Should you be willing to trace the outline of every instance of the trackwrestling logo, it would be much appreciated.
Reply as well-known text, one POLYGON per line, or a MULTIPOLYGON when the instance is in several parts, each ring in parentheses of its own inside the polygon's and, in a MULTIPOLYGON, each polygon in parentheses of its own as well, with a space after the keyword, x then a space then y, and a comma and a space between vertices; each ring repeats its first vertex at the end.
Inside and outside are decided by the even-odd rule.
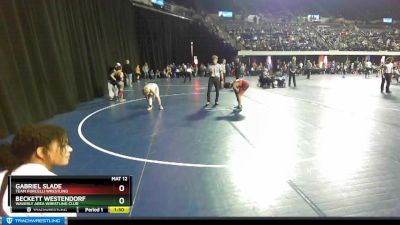
POLYGON ((65 218, 63 217, 3 217, 2 220, 2 224, 5 225, 5 224, 12 225, 17 225, 21 224, 25 225, 42 224, 61 225, 64 225, 64 222, 65 218))

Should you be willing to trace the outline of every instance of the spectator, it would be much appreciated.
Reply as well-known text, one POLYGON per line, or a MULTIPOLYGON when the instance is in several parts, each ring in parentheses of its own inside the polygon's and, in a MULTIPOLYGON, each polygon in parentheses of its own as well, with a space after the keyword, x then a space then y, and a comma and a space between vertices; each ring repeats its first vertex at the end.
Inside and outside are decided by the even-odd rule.
POLYGON ((295 23, 271 21, 258 24, 237 20, 228 21, 220 18, 213 19, 212 17, 208 17, 203 21, 209 29, 219 37, 223 39, 224 43, 228 43, 233 47, 239 50, 272 51, 304 51, 327 50, 368 51, 377 51, 381 50, 396 51, 400 51, 400 44, 398 43, 400 38, 400 32, 386 29, 384 27, 380 28, 372 28, 368 27, 362 28, 355 24, 350 25, 346 24, 332 23, 322 25, 314 23, 303 23, 299 21, 295 23))
POLYGON ((299 66, 299 71, 300 69, 299 73, 302 74, 303 74, 303 66, 304 66, 302 61, 300 61, 299 66))
POLYGON ((326 73, 327 67, 325 62, 323 62, 322 65, 322 70, 321 70, 324 76, 326 73))
POLYGON ((150 79, 155 79, 155 74, 153 69, 151 69, 150 72, 150 79))
POLYGON ((278 87, 283 88, 285 87, 285 76, 281 73, 276 77, 277 85, 278 87))
POLYGON ((221 66, 222 72, 222 76, 220 78, 220 88, 223 89, 224 87, 224 85, 223 85, 225 81, 226 71, 226 59, 223 59, 222 62, 221 66))
POLYGON ((396 79, 398 85, 399 83, 400 71, 398 67, 396 67, 394 71, 393 77, 396 79))
POLYGON ((263 74, 259 76, 259 81, 260 87, 267 87, 267 88, 272 85, 272 88, 276 88, 275 87, 274 83, 275 81, 273 77, 269 72, 268 70, 264 70, 263 74))
POLYGON ((117 81, 116 81, 115 77, 111 76, 115 73, 115 68, 113 67, 112 66, 109 70, 107 77, 108 83, 109 100, 111 101, 115 99, 117 99, 118 95, 117 81))
POLYGON ((369 78, 369 77, 372 72, 372 64, 370 60, 368 60, 365 64, 365 78, 369 78))
POLYGON ((381 93, 383 93, 385 81, 386 81, 386 93, 390 94, 392 92, 389 89, 391 80, 393 73, 393 58, 389 57, 386 61, 385 65, 384 66, 384 76, 382 76, 381 89, 381 93))
POLYGON ((166 78, 170 79, 172 75, 172 70, 170 65, 168 65, 166 69, 166 73, 164 74, 166 74, 166 78))
POLYGON ((335 74, 337 69, 337 65, 335 61, 336 60, 333 60, 331 66, 330 74, 335 74))
POLYGON ((312 69, 312 64, 310 60, 307 60, 306 70, 307 78, 308 79, 310 79, 310 77, 312 69))
POLYGON ((233 64, 233 73, 236 79, 238 79, 242 76, 243 72, 242 74, 242 69, 241 65, 240 60, 239 58, 236 58, 233 64))
POLYGON ((118 89, 118 100, 119 102, 123 102, 125 101, 124 96, 124 74, 122 71, 122 67, 120 63, 117 63, 115 67, 115 70, 113 74, 111 75, 114 80, 116 80, 117 85, 118 89))
POLYGON ((193 72, 193 76, 197 77, 198 75, 198 65, 196 64, 193 69, 194 71, 193 72))
POLYGON ((240 68, 239 77, 240 78, 246 75, 246 65, 243 63, 242 63, 240 68))
POLYGON ((291 79, 293 79, 294 88, 295 86, 296 88, 296 83, 295 76, 297 68, 296 63, 296 57, 292 57, 292 61, 289 64, 289 88, 291 85, 291 79))
POLYGON ((171 66, 173 78, 176 78, 177 77, 177 73, 176 75, 177 71, 176 73, 177 68, 174 62, 171 66))
POLYGON ((230 63, 227 63, 225 66, 225 77, 230 77, 231 75, 232 67, 230 63))
POLYGON ((181 73, 181 69, 180 66, 177 66, 175 72, 176 70, 176 74, 177 78, 180 78, 181 73))
POLYGON ((149 78, 149 68, 147 62, 143 65, 142 69, 144 78, 145 79, 149 78))
POLYGON ((186 72, 184 73, 185 79, 184 77, 184 82, 185 84, 188 77, 189 81, 190 83, 191 81, 191 80, 193 69, 191 65, 189 63, 186 67, 186 72))
POLYGON ((155 73, 155 79, 161 78, 161 74, 159 69, 157 69, 155 73))
POLYGON ((136 66, 135 72, 136 80, 140 80, 141 72, 139 64, 136 66))
POLYGON ((201 64, 199 70, 200 76, 204 77, 206 73, 206 69, 207 69, 205 65, 203 64, 201 64))
POLYGON ((125 63, 122 68, 123 73, 124 73, 126 78, 126 82, 127 86, 132 87, 132 85, 133 79, 132 81, 133 73, 133 69, 131 65, 130 66, 130 61, 127 59, 125 62, 125 63))

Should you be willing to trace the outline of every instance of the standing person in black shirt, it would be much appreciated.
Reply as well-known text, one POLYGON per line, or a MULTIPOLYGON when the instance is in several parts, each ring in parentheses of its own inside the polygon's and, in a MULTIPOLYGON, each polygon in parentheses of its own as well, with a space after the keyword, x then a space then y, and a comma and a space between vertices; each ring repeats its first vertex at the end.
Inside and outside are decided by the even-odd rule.
POLYGON ((291 80, 293 77, 293 82, 295 88, 296 86, 295 74, 297 69, 296 62, 296 57, 292 57, 292 61, 289 64, 289 88, 291 85, 291 80))
POLYGON ((384 73, 382 77, 381 88, 381 92, 382 94, 384 90, 384 86, 386 80, 386 93, 390 94, 391 92, 389 89, 391 81, 392 75, 393 75, 394 67, 393 61, 394 61, 392 57, 389 57, 386 61, 385 65, 383 66, 384 70, 384 73))
POLYGON ((120 63, 117 63, 115 67, 115 72, 111 75, 114 80, 115 78, 118 89, 118 100, 119 102, 123 102, 125 101, 124 96, 124 81, 123 83, 124 78, 124 74, 122 71, 122 67, 120 63))
POLYGON ((125 63, 122 68, 123 73, 124 73, 126 78, 126 82, 127 86, 132 87, 132 85, 133 79, 132 81, 133 73, 133 69, 131 65, 130 66, 130 61, 127 59, 125 62, 125 63))
POLYGON ((310 79, 311 72, 312 68, 312 64, 310 60, 307 60, 306 70, 307 72, 306 71, 307 75, 307 79, 310 79))
POLYGON ((235 78, 238 79, 240 78, 240 74, 241 64, 239 58, 236 58, 234 64, 234 70, 233 70, 235 78))
POLYGON ((110 67, 108 71, 107 77, 108 83, 109 100, 111 101, 117 98, 118 94, 118 90, 116 80, 113 76, 114 72, 115 72, 115 68, 114 67, 110 67))
POLYGON ((225 67, 225 77, 230 77, 231 75, 231 64, 229 63, 227 63, 225 67))

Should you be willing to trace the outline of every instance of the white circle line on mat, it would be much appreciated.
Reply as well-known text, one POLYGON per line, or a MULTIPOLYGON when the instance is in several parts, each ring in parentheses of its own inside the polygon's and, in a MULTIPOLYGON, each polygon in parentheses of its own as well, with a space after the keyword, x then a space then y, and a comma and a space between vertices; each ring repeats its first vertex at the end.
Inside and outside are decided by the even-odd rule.
MULTIPOLYGON (((206 164, 184 163, 169 161, 153 160, 130 156, 114 152, 96 145, 89 141, 84 135, 82 131, 82 127, 87 120, 94 115, 100 112, 120 105, 138 101, 145 100, 145 98, 140 98, 138 99, 130 100, 125 102, 116 104, 99 109, 91 113, 84 118, 79 124, 78 129, 78 133, 80 137, 86 144, 99 151, 113 156, 130 160, 150 163, 166 165, 185 167, 211 168, 227 168, 229 165, 206 164)), ((182 95, 186 95, 205 94, 203 93, 181 93, 177 94, 173 94, 160 96, 163 97, 178 96, 182 95)))

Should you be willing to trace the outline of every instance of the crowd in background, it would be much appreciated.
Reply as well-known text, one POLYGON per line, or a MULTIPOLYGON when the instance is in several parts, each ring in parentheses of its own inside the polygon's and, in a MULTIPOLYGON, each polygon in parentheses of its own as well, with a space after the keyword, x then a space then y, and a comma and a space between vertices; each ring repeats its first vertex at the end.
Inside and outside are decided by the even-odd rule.
MULTIPOLYGON (((137 64, 134 68, 127 59, 124 65, 118 63, 113 67, 111 67, 108 76, 108 84, 110 100, 125 101, 123 94, 124 87, 132 87, 132 84, 141 80, 147 80, 164 78, 169 79, 184 78, 184 82, 191 81, 191 77, 209 77, 211 72, 210 69, 210 63, 206 64, 202 63, 200 65, 188 63, 177 64, 173 63, 168 65, 162 69, 158 69, 150 68, 148 63, 145 63, 141 66, 137 64)), ((290 63, 279 59, 273 64, 269 64, 260 62, 258 63, 254 61, 250 64, 237 60, 230 62, 223 59, 219 62, 224 69, 224 76, 229 77, 234 77, 238 78, 248 76, 259 76, 260 86, 272 86, 285 87, 285 81, 289 73, 290 63)), ((325 75, 332 74, 339 74, 344 75, 349 74, 369 76, 373 74, 379 76, 383 74, 382 69, 383 64, 374 63, 368 60, 361 60, 357 59, 353 61, 347 60, 341 61, 334 60, 322 63, 309 60, 297 60, 295 66, 296 68, 295 75, 307 75, 307 79, 313 74, 321 74, 325 75)), ((394 71, 393 76, 398 84, 400 75, 400 62, 394 62, 394 71)))
MULTIPOLYGON (((358 60, 353 61, 347 60, 342 62, 333 60, 326 63, 319 63, 315 61, 307 60, 304 62, 301 60, 296 62, 296 74, 301 75, 307 75, 307 73, 316 74, 328 75, 329 74, 352 74, 359 75, 368 73, 380 75, 383 64, 374 63, 368 60, 358 60)), ((273 65, 263 65, 263 63, 259 63, 253 62, 249 70, 249 75, 261 75, 266 69, 270 72, 287 75, 289 70, 289 62, 279 60, 273 65)), ((394 62, 395 73, 400 73, 400 62, 394 62)))
POLYGON ((271 23, 259 24, 248 24, 244 23, 236 23, 228 24, 225 28, 231 39, 233 39, 242 46, 242 49, 250 50, 269 51, 288 51, 299 50, 303 51, 318 50, 328 50, 319 37, 318 38, 317 32, 308 25, 299 26, 298 24, 271 23))
POLYGON ((227 43, 232 43, 232 46, 239 50, 270 51, 309 51, 320 50, 363 51, 378 51, 382 50, 395 51, 400 51, 400 32, 395 26, 385 27, 384 25, 380 26, 371 26, 355 23, 314 23, 302 21, 290 21, 282 22, 282 20, 273 21, 269 20, 265 20, 261 17, 260 21, 254 22, 243 20, 235 20, 208 16, 203 20, 209 26, 209 30, 223 39, 227 43))

